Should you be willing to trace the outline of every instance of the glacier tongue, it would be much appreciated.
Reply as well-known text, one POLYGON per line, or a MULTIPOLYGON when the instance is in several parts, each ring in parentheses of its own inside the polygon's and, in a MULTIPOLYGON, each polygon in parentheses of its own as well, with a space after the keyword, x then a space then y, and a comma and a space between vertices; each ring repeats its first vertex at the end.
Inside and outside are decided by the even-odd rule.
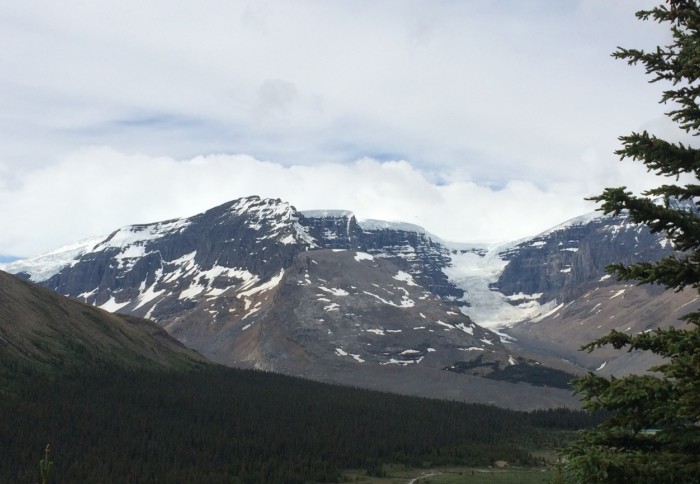
POLYGON ((542 294, 507 296, 490 287, 497 282, 508 262, 500 257, 506 246, 499 245, 490 247, 485 251, 452 251, 451 258, 451 265, 442 270, 451 282, 464 291, 464 296, 460 299, 468 304, 461 307, 461 311, 481 326, 494 330, 510 327, 519 322, 536 317, 550 310, 553 302, 540 304, 537 300, 542 294))

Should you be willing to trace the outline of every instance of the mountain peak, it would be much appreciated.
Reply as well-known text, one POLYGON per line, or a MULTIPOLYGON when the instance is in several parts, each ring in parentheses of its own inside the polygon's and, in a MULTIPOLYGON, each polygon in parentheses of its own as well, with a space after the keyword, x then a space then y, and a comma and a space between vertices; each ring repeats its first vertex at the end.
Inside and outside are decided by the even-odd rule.
MULTIPOLYGON (((282 200, 251 196, 230 201, 191 217, 123 227, 104 237, 88 240, 36 258, 5 265, 10 270, 59 292, 100 307, 152 319, 184 343, 221 362, 256 366, 326 379, 335 371, 338 381, 350 382, 347 372, 373 375, 371 367, 413 366, 422 375, 429 368, 473 373, 487 367, 506 372, 520 358, 509 350, 520 343, 511 339, 505 347, 487 327, 513 335, 514 327, 528 321, 547 324, 596 291, 608 291, 604 268, 609 263, 668 253, 673 248, 658 234, 650 234, 624 214, 603 216, 600 212, 578 217, 531 238, 492 247, 447 243, 412 224, 358 219, 348 210, 314 210, 301 212, 282 200), (487 355, 475 364, 477 353, 487 355), (325 362, 320 368, 308 362, 325 362)), ((621 287, 607 297, 616 303, 624 297, 621 287)), ((594 305, 586 314, 596 315, 600 307, 594 305)))

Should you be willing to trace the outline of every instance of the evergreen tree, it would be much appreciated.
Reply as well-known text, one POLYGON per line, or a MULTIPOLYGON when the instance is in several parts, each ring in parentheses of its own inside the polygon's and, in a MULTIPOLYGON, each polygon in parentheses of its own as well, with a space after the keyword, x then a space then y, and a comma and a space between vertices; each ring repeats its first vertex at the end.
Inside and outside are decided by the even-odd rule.
MULTIPOLYGON (((580 394, 587 410, 609 410, 612 416, 598 427, 582 433, 576 443, 568 449, 567 476, 573 482, 674 482, 700 482, 700 311, 685 314, 683 326, 630 335, 614 331, 582 348, 591 351, 605 344, 619 349, 650 351, 664 358, 663 363, 651 369, 656 373, 615 378, 604 378, 591 373, 575 381, 575 392, 580 394)), ((700 290, 700 219, 692 208, 700 206, 700 150, 685 144, 663 140, 645 131, 621 137, 622 148, 616 152, 621 158, 641 161, 649 171, 673 181, 635 196, 624 187, 610 188, 592 199, 601 203, 600 211, 615 214, 626 211, 634 222, 647 225, 652 232, 665 234, 677 251, 659 261, 639 263, 627 266, 616 264, 607 268, 621 280, 664 285, 669 290, 700 290), (685 201, 692 209, 685 209, 676 201, 685 201)), ((613 57, 644 66, 652 82, 661 81, 668 85, 661 98, 661 103, 670 103, 673 107, 667 114, 680 128, 695 136, 700 133, 700 6, 697 0, 667 0, 664 4, 635 14, 639 20, 651 20, 669 25, 672 35, 672 43, 652 51, 618 48, 613 57)))

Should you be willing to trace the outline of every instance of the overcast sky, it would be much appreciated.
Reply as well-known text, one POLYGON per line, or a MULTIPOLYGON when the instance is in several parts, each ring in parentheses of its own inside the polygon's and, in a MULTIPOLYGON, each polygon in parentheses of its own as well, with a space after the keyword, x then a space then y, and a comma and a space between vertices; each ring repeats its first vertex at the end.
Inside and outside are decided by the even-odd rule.
POLYGON ((218 204, 246 195, 281 198, 300 209, 349 209, 362 218, 398 220, 420 225, 445 239, 459 241, 505 241, 532 235, 596 207, 582 197, 598 194, 606 186, 628 185, 637 191, 653 182, 640 166, 617 160, 618 136, 642 129, 677 136, 662 114, 669 108, 658 104, 662 86, 648 84, 641 67, 630 67, 609 57, 617 46, 647 48, 668 42, 667 28, 635 19, 634 11, 656 2, 638 0, 280 1, 39 1, 0 1, 0 256, 29 256, 125 225, 195 214, 218 204))

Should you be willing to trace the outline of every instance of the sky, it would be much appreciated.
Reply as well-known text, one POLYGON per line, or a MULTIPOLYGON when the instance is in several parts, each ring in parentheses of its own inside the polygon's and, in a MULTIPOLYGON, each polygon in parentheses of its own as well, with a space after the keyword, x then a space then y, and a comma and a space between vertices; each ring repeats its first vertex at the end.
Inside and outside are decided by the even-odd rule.
POLYGON ((641 0, 406 0, 268 1, 204 0, 196 2, 165 0, 42 1, 0 2, 0 218, 0 259, 31 256, 126 225, 193 215, 230 200, 249 195, 282 199, 300 209, 351 209, 358 217, 408 222, 422 226, 444 239, 465 242, 499 242, 527 237, 596 208, 583 198, 601 193, 603 187, 625 185, 637 191, 660 183, 637 164, 617 159, 618 136, 645 129, 670 138, 683 138, 663 114, 670 107, 658 104, 663 86, 648 83, 643 70, 609 56, 619 46, 649 49, 669 41, 667 27, 635 19, 634 12, 656 2, 641 0))

